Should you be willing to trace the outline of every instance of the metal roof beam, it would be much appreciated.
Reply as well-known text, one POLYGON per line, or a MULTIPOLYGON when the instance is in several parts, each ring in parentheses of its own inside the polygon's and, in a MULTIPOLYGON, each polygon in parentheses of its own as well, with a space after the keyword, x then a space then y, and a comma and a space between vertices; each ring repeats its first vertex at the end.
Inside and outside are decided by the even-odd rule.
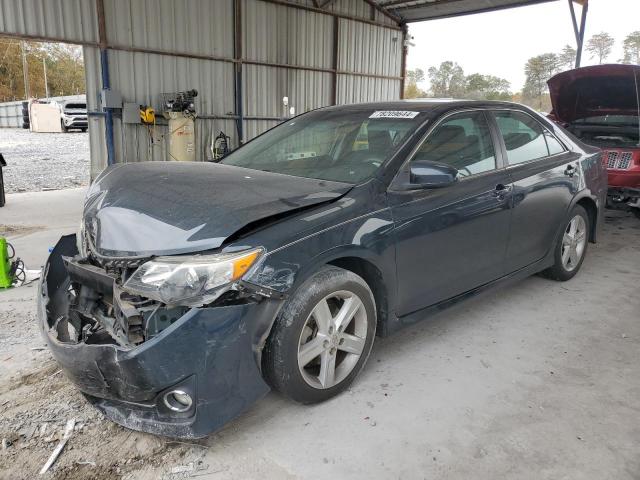
POLYGON ((574 8, 574 0, 568 0, 577 46, 575 64, 575 68, 579 68, 581 65, 581 61, 586 27, 586 23, 588 8, 588 0, 575 0, 576 3, 582 5, 582 12, 580 24, 579 26, 578 24, 574 8))
POLYGON ((390 12, 390 11, 378 4, 373 0, 363 0, 364 2, 368 4, 375 9, 395 22, 399 24, 403 22, 401 18, 398 16, 390 12))
POLYGON ((383 3, 377 2, 381 7, 400 17, 404 22, 413 22, 467 15, 538 4, 550 2, 555 0, 433 0, 429 1, 411 0, 391 0, 383 3))
POLYGON ((374 25, 395 30, 402 31, 402 28, 398 25, 390 25, 362 18, 352 15, 348 15, 313 7, 303 4, 294 3, 287 0, 258 0, 268 3, 285 6, 291 8, 313 12, 353 21, 374 25))

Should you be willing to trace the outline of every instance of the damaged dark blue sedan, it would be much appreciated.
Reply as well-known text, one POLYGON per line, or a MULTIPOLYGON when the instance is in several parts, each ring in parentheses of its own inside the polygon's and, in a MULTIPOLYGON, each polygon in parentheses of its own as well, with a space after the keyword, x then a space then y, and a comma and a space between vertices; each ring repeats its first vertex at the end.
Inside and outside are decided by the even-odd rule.
POLYGON ((365 365, 376 335, 383 336, 484 289, 540 272, 555 280, 568 280, 578 272, 601 221, 607 186, 600 153, 524 106, 497 102, 429 101, 380 103, 325 108, 288 120, 233 152, 217 164, 166 162, 121 164, 106 169, 88 190, 79 233, 61 238, 46 264, 39 300, 41 328, 51 350, 64 371, 90 401, 110 419, 127 427, 174 437, 202 437, 228 422, 273 388, 296 401, 309 404, 327 399, 346 389, 365 365))

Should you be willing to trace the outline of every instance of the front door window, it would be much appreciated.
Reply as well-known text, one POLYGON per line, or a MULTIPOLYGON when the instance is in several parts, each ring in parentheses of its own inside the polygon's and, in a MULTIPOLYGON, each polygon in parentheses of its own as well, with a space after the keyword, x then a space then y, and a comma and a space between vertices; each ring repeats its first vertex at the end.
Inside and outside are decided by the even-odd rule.
POLYGON ((413 159, 441 163, 453 166, 459 171, 459 177, 465 177, 490 171, 496 169, 496 158, 487 120, 483 112, 470 112, 456 115, 449 118, 439 125, 435 129, 427 138, 415 155, 413 159))

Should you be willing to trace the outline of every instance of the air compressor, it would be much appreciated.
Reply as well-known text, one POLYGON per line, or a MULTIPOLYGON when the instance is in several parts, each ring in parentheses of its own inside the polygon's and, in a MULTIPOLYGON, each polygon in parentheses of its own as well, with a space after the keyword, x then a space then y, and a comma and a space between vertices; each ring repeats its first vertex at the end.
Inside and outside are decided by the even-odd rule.
POLYGON ((198 94, 197 90, 189 90, 182 92, 178 92, 165 99, 163 116, 168 120, 168 145, 169 159, 177 161, 196 161, 195 119, 196 115, 194 99, 198 94))

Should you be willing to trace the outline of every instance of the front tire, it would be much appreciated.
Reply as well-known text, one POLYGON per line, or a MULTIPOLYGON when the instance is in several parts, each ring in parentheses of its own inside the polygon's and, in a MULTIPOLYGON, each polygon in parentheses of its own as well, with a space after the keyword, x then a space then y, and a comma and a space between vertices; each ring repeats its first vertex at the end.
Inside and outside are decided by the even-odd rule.
POLYGON ((275 324, 266 344, 263 356, 263 372, 268 383, 276 390, 295 401, 306 404, 324 401, 340 393, 349 386, 364 366, 372 348, 376 327, 376 310, 374 298, 370 288, 362 278, 352 272, 336 267, 328 266, 323 268, 304 282, 287 303, 275 324))
POLYGON ((581 205, 576 205, 570 212, 569 219, 561 236, 555 248, 554 256, 555 262, 553 266, 543 272, 543 275, 554 280, 561 281, 566 281, 574 277, 580 269, 586 255, 588 244, 588 240, 590 229, 590 219, 585 209, 581 205))

